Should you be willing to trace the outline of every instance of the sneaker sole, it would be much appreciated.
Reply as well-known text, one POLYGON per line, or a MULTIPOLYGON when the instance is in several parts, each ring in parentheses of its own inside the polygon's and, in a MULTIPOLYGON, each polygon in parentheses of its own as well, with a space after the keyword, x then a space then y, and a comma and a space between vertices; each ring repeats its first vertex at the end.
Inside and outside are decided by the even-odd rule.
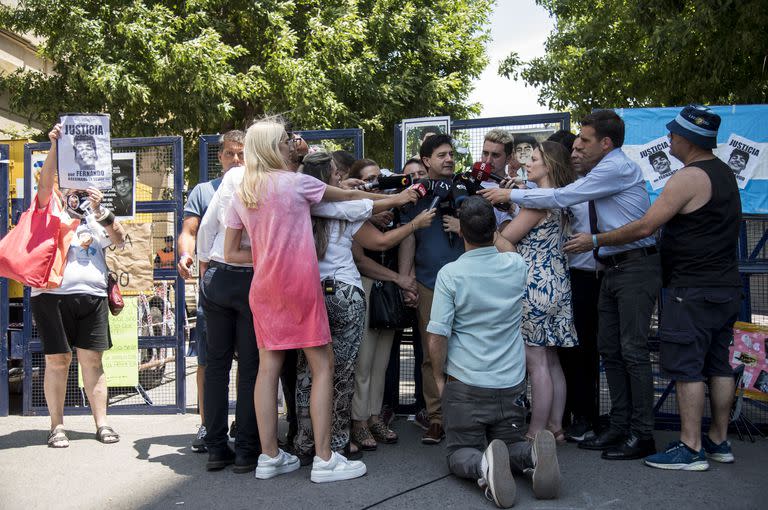
POLYGON ((260 479, 269 479, 280 475, 289 473, 298 470, 301 466, 300 462, 297 458, 296 462, 275 467, 271 466, 267 468, 256 467, 255 472, 255 478, 260 479))
POLYGON ((367 472, 367 468, 365 464, 362 464, 361 466, 347 470, 337 472, 329 471, 320 471, 312 470, 310 480, 315 483, 324 483, 348 480, 364 476, 367 472))
POLYGON ((701 471, 705 471, 709 469, 709 464, 705 461, 698 461, 688 464, 672 464, 658 463, 646 460, 643 460, 645 464, 651 467, 667 470, 701 471))
POLYGON ((532 482, 534 495, 539 499, 551 499, 556 498, 560 490, 561 476, 556 451, 556 441, 552 433, 546 430, 542 430, 536 434, 533 447, 536 453, 536 465, 533 472, 533 478, 532 482))
POLYGON ((494 502, 501 508, 508 508, 514 506, 516 495, 516 487, 514 479, 511 473, 509 462, 509 452, 504 442, 498 439, 492 441, 488 446, 489 455, 486 456, 488 464, 489 474, 487 480, 494 502))
POLYGON ((212 462, 210 461, 206 463, 206 471, 217 471, 222 470, 228 466, 234 464, 234 459, 229 460, 215 461, 212 462))
POLYGON ((192 447, 191 445, 191 450, 196 453, 205 453, 207 452, 207 448, 204 446, 197 446, 193 445, 192 447))
POLYGON ((589 431, 585 433, 577 436, 571 435, 566 434, 566 441, 574 443, 580 443, 585 440, 590 439, 596 437, 593 431, 589 431))
POLYGON ((722 453, 707 453, 706 456, 710 459, 717 462, 722 463, 734 463, 735 459, 734 455, 731 453, 724 454, 722 453))
POLYGON ((439 438, 429 438, 423 437, 421 441, 424 444, 432 445, 436 445, 440 443, 443 439, 442 437, 438 439, 439 438))

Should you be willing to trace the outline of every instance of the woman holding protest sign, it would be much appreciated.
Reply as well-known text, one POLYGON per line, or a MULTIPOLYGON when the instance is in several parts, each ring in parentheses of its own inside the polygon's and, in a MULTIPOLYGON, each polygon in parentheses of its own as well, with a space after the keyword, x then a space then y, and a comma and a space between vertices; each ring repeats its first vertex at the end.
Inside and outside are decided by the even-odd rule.
POLYGON ((56 125, 49 134, 52 145, 42 168, 35 200, 39 209, 44 209, 50 205, 61 218, 63 223, 72 224, 75 231, 67 252, 67 260, 60 285, 54 288, 33 288, 31 302, 32 313, 42 341, 45 354, 44 394, 51 419, 51 429, 48 439, 48 447, 63 448, 70 445, 63 426, 63 413, 69 369, 72 361, 72 348, 77 348, 77 360, 82 372, 83 384, 96 425, 96 439, 103 443, 116 443, 120 436, 108 425, 106 412, 107 402, 107 386, 102 364, 102 353, 111 347, 108 318, 107 277, 108 272, 104 249, 113 244, 121 244, 124 240, 124 231, 112 212, 101 207, 103 193, 92 186, 86 190, 59 190, 57 184, 57 141, 61 136, 61 125, 56 125))

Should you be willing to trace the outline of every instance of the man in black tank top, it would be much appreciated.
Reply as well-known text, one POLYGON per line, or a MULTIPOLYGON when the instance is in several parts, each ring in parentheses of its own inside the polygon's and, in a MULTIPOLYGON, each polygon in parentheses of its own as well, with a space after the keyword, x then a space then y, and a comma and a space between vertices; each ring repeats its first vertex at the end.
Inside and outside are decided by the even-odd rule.
MULTIPOLYGON (((642 218, 613 231, 596 235, 599 246, 617 245, 648 236, 665 224, 660 245, 665 294, 660 332, 662 371, 675 382, 681 421, 681 440, 671 443, 666 451, 646 457, 644 462, 651 467, 701 471, 709 468, 707 458, 728 464, 734 460, 726 434, 735 388, 733 373, 728 360, 733 324, 736 320, 741 297, 741 281, 738 270, 737 246, 741 209, 738 187, 731 169, 711 152, 716 146, 720 117, 706 107, 689 105, 668 125, 671 154, 686 165, 670 178, 660 196, 642 218), (704 408, 705 382, 709 383, 713 419, 708 434, 701 436, 701 421, 704 408)), ((566 244, 566 250, 579 252, 593 249, 593 239, 587 234, 579 234, 566 244)))

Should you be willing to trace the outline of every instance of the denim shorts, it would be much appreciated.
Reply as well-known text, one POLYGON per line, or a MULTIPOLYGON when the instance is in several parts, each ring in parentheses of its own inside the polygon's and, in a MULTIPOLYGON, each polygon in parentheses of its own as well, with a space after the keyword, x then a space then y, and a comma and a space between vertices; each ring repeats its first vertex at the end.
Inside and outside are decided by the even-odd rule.
POLYGON ((689 382, 703 381, 713 376, 729 377, 733 375, 733 370, 729 363, 729 347, 733 338, 733 325, 737 318, 741 297, 741 289, 737 287, 722 287, 688 288, 668 288, 663 301, 662 318, 660 327, 661 347, 661 367, 665 376, 678 381, 689 382))

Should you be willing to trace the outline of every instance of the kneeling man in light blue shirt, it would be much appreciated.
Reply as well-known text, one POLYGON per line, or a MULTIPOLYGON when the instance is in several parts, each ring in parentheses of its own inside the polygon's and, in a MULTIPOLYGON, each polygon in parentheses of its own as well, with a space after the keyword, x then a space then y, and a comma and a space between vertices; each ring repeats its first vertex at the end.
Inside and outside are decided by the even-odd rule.
POLYGON ((478 480, 478 484, 499 507, 506 508, 514 504, 517 493, 512 472, 532 477, 534 495, 541 500, 557 497, 561 483, 554 436, 546 429, 538 433, 532 443, 525 440, 525 353, 520 327, 527 272, 527 265, 518 253, 499 252, 494 245, 496 230, 495 214, 491 204, 477 195, 464 200, 458 212, 460 230, 465 246, 465 253, 438 271, 428 330, 428 342, 435 379, 441 392, 449 470, 456 476, 478 480))

